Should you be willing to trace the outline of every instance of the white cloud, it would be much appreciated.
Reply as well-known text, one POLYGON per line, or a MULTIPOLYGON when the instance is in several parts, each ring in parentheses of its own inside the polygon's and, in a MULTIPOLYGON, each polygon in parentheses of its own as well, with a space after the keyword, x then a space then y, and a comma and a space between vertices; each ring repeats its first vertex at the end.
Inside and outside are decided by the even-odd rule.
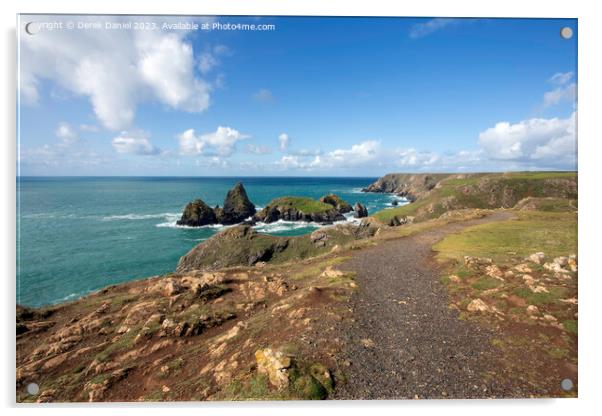
POLYGON ((195 78, 193 71, 194 60, 192 46, 182 40, 174 34, 168 34, 159 39, 142 38, 137 41, 141 56, 139 60, 140 73, 162 101, 174 108, 192 112, 201 112, 207 109, 209 105, 209 86, 203 80, 195 78))
POLYGON ((71 126, 71 125, 65 122, 60 122, 56 130, 55 134, 60 141, 63 146, 68 146, 74 143, 78 140, 78 136, 75 130, 71 126))
POLYGON ((290 145, 291 141, 291 138, 285 133, 283 133, 278 136, 279 146, 281 152, 286 152, 286 151, 290 145))
MULTIPOLYGON (((208 108, 210 86, 194 74, 195 62, 191 43, 184 38, 185 34, 180 32, 139 31, 123 30, 80 30, 76 37, 72 31, 44 31, 36 36, 25 36, 21 37, 20 92, 24 103, 35 103, 39 96, 38 84, 40 79, 49 79, 73 94, 88 97, 97 118, 104 127, 113 130, 127 129, 133 123, 137 105, 144 101, 157 101, 172 108, 192 112, 202 112, 208 108)), ((123 22, 125 17, 112 17, 112 22, 123 22)), ((97 20, 93 17, 81 17, 81 22, 97 20)))
POLYGON ((440 160, 440 156, 434 153, 430 152, 422 152, 412 148, 410 149, 397 150, 398 161, 399 165, 412 167, 417 166, 425 166, 433 165, 440 160))
POLYGON ((204 52, 200 55, 199 60, 199 70, 203 73, 207 73, 211 71, 214 67, 218 65, 218 60, 209 52, 204 52))
POLYGON ((267 89, 259 89, 253 96, 254 99, 260 102, 269 102, 273 101, 274 98, 271 92, 267 89))
POLYGON ((576 97, 577 88, 575 82, 564 86, 559 87, 551 91, 545 93, 543 99, 543 107, 545 108, 564 102, 575 103, 576 97))
POLYGON ((181 155, 197 155, 201 154, 210 155, 216 155, 224 157, 230 156, 234 151, 237 142, 245 139, 251 136, 242 134, 238 131, 229 127, 225 127, 219 126, 215 132, 197 135, 194 129, 188 129, 176 137, 179 142, 179 150, 181 155))
POLYGON ((263 155, 272 153, 272 149, 269 147, 264 145, 260 145, 248 144, 246 148, 247 153, 263 155))
POLYGON ((352 145, 349 149, 336 149, 330 152, 318 155, 310 160, 303 156, 292 154, 288 154, 282 157, 277 163, 280 167, 310 170, 322 170, 347 169, 391 165, 392 159, 392 153, 386 151, 378 141, 366 141, 361 143, 352 145))
POLYGON ((576 112, 566 119, 553 118, 549 119, 535 118, 521 121, 517 123, 501 122, 479 134, 479 143, 490 159, 497 160, 503 160, 525 162, 537 161, 548 164, 572 166, 576 161, 576 145, 575 124, 576 112))
POLYGON ((574 74, 573 71, 571 71, 564 73, 560 72, 555 74, 551 77, 547 81, 553 84, 562 85, 563 85, 570 81, 572 79, 574 74))
POLYGON ((301 149, 299 150, 289 151, 288 154, 298 156, 304 156, 302 157, 309 156, 318 156, 323 154, 322 150, 316 149, 318 150, 305 149, 301 149))
POLYGON ((226 45, 217 45, 212 48, 208 48, 203 52, 200 55, 198 59, 198 66, 200 71, 204 74, 210 72, 214 68, 220 64, 220 59, 219 61, 218 56, 224 56, 232 54, 230 50, 226 45))
POLYGON ((145 133, 140 131, 130 131, 132 132, 123 131, 120 135, 112 139, 112 148, 118 153, 123 154, 146 155, 157 155, 161 151, 152 144, 145 133))
POLYGON ((461 19, 449 18, 435 18, 427 21, 427 22, 415 24, 410 30, 409 34, 411 38, 420 38, 431 34, 437 31, 456 24, 460 23, 461 19))

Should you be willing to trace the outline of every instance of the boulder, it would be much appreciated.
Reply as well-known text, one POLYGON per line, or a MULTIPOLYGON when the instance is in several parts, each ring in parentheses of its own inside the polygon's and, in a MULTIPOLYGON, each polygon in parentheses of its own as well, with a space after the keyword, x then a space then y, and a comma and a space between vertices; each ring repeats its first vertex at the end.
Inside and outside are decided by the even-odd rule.
POLYGON ((362 204, 358 202, 359 203, 356 203, 354 207, 355 215, 354 213, 355 218, 364 218, 368 216, 368 211, 366 207, 362 204))
POLYGON ((321 230, 317 230, 313 232, 312 232, 310 236, 311 243, 312 242, 315 246, 322 247, 326 245, 328 238, 328 234, 325 232, 321 230))
POLYGON ((322 202, 331 205, 336 209, 342 214, 350 212, 353 210, 352 206, 338 196, 334 194, 330 194, 324 196, 320 198, 320 202, 322 202))
POLYGON ((213 224, 217 224, 217 219, 214 210, 210 207, 201 199, 197 199, 187 204, 181 217, 177 222, 178 225, 192 226, 195 227, 213 224))
POLYGON ((231 190, 229 190, 225 199, 223 209, 223 216, 220 222, 222 224, 234 224, 239 223, 252 216, 255 215, 256 211, 255 205, 249 200, 245 189, 242 183, 238 182, 231 190))
POLYGON ((291 367, 291 359, 279 351, 274 351, 270 348, 257 350, 255 353, 258 373, 267 375, 270 382, 273 386, 280 390, 288 387, 289 383, 289 370, 291 367))
POLYGON ((540 265, 544 263, 545 258, 545 254, 542 252, 539 252, 532 254, 526 259, 532 262, 540 265))
POLYGON ((527 314, 531 316, 535 316, 540 314, 539 308, 537 306, 533 305, 529 305, 527 308, 527 314))
POLYGON ((488 312, 490 309, 488 305, 480 299, 476 299, 472 300, 467 306, 467 310, 473 312, 488 312))

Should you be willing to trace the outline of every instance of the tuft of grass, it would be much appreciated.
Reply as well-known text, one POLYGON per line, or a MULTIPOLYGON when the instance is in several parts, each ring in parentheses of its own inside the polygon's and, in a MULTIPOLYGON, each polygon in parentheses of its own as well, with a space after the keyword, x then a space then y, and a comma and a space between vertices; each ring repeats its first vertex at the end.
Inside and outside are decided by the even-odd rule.
POLYGON ((564 322, 563 320, 563 325, 566 331, 573 334, 577 334, 578 332, 578 325, 576 320, 565 320, 564 322))
POLYGON ((328 391, 326 389, 316 378, 311 375, 303 375, 295 380, 293 388, 294 390, 301 399, 308 400, 321 400, 325 399, 328 395, 328 391))

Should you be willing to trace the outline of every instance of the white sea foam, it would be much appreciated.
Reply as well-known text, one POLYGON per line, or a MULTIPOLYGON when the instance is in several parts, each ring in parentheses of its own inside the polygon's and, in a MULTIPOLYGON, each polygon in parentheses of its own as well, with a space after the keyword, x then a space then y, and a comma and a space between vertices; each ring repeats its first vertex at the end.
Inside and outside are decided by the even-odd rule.
POLYGON ((181 214, 173 213, 169 213, 147 214, 140 214, 130 213, 130 214, 106 216, 101 219, 104 221, 127 220, 144 220, 160 218, 164 218, 179 217, 181 214))
POLYGON ((192 229, 219 229, 231 227, 229 225, 215 224, 211 224, 198 227, 185 225, 178 225, 177 222, 181 216, 180 214, 166 214, 164 217, 165 221, 155 225, 156 227, 161 228, 169 228, 192 229))
POLYGON ((258 222, 254 227, 257 231, 267 233, 285 231, 303 228, 319 228, 323 225, 313 222, 279 220, 271 223, 258 222))

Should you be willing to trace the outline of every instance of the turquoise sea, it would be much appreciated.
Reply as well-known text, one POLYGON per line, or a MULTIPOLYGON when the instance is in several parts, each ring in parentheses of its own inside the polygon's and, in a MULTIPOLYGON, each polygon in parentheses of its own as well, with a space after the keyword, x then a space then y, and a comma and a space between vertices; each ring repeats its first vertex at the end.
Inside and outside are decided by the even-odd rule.
MULTIPOLYGON (((175 224, 187 202, 200 197, 211 206, 222 205, 227 191, 239 180, 243 183, 251 200, 259 209, 276 197, 288 195, 317 198, 328 193, 335 193, 352 204, 360 202, 366 205, 370 214, 389 207, 396 198, 400 204, 407 203, 404 199, 388 194, 361 193, 360 189, 373 182, 377 178, 318 178, 262 177, 234 178, 230 177, 192 178, 170 177, 21 177, 17 179, 17 303, 29 306, 41 306, 74 299, 105 286, 173 271, 180 257, 196 245, 216 233, 223 227, 211 226, 196 228, 179 227, 175 224)), ((294 222, 280 222, 271 224, 257 224, 257 231, 278 235, 298 235, 315 230, 320 225, 294 222)))

